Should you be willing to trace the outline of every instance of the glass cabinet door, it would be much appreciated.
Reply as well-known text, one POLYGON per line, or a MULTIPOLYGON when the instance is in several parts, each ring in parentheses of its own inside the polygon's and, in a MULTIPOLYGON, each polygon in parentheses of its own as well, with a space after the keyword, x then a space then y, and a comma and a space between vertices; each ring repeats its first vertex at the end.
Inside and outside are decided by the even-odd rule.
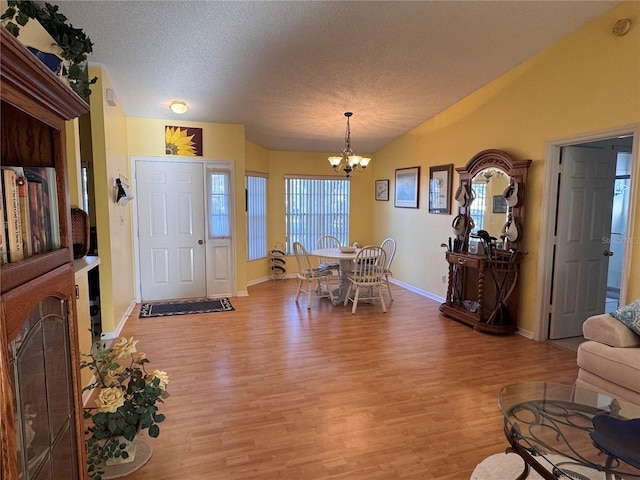
POLYGON ((18 335, 9 345, 12 384, 14 385, 19 472, 20 480, 68 480, 79 479, 76 457, 76 444, 74 422, 74 411, 67 307, 65 302, 53 297, 43 300, 28 317, 18 335))

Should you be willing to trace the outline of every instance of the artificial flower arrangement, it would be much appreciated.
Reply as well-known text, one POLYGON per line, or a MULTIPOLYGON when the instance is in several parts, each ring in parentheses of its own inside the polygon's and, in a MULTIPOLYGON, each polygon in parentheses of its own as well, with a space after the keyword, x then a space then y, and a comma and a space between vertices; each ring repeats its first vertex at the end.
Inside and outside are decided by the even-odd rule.
POLYGON ((125 459, 129 457, 123 438, 131 443, 141 430, 147 429, 150 437, 156 438, 160 432, 158 424, 165 420, 165 416, 158 412, 157 402, 163 403, 163 399, 168 396, 166 389, 169 380, 166 372, 158 370, 147 372, 145 367, 149 362, 145 354, 136 350, 137 340, 120 338, 109 349, 98 343, 94 352, 89 355, 82 355, 90 359, 81 362, 81 368, 89 368, 94 376, 94 380, 82 391, 100 389, 95 402, 96 406, 84 408, 84 418, 91 421, 85 432, 87 453, 88 473, 95 480, 101 480, 105 463, 111 459, 125 459))

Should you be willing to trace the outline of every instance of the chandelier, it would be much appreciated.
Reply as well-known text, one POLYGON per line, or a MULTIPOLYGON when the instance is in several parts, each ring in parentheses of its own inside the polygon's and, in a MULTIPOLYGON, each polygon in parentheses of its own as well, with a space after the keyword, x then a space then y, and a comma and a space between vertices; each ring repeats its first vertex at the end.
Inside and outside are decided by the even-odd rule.
POLYGON ((487 184, 488 183, 490 182, 491 178, 496 177, 496 178, 504 176, 503 172, 497 169, 492 169, 488 168, 490 169, 485 169, 481 174, 487 184))
POLYGON ((344 170, 347 178, 350 178, 352 171, 363 171, 372 159, 355 155, 351 147, 350 134, 350 117, 354 114, 351 112, 345 112, 344 114, 347 119, 345 138, 345 146, 341 152, 341 156, 332 156, 328 158, 328 160, 335 171, 344 170))

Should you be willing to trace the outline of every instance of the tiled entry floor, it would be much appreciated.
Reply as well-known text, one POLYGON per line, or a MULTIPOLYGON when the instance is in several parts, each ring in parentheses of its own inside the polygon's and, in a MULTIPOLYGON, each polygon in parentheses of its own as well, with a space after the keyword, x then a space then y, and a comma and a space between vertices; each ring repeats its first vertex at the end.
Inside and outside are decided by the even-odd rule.
POLYGON ((555 340, 548 340, 555 345, 568 350, 576 352, 579 344, 585 341, 585 338, 581 336, 577 337, 573 337, 555 340))

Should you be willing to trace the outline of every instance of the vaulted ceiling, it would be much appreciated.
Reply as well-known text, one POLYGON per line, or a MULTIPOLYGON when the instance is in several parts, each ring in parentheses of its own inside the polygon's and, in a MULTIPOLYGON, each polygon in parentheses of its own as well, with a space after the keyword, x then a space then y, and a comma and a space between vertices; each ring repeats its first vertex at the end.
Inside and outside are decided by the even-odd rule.
POLYGON ((246 139, 271 150, 338 152, 344 146, 345 111, 355 112, 351 120, 352 144, 357 153, 372 153, 569 34, 615 5, 616 1, 300 1, 107 1, 53 0, 76 28, 82 28, 95 44, 89 61, 104 66, 126 116, 246 125, 246 139), (179 117, 167 109, 173 99, 185 100, 190 110, 179 117))

